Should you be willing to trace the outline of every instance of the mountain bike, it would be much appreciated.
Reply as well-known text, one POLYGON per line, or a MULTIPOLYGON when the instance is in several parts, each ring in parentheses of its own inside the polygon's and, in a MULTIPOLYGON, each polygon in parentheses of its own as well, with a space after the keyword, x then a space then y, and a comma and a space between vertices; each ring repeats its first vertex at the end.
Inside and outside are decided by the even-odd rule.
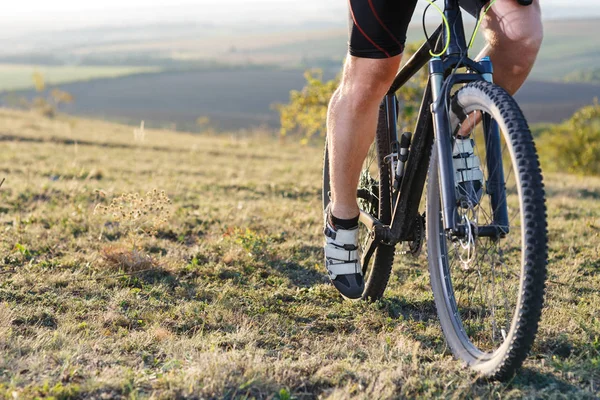
MULTIPOLYGON (((469 58, 458 0, 445 0, 445 21, 400 70, 380 107, 376 138, 363 165, 357 195, 360 211, 360 247, 365 285, 363 299, 376 300, 383 295, 391 273, 396 244, 408 242, 408 253, 418 254, 426 237, 430 278, 435 304, 443 332, 454 355, 484 376, 499 379, 511 377, 527 357, 538 328, 544 296, 547 259, 547 231, 545 197, 541 171, 532 135, 522 112, 512 97, 501 88, 493 84, 493 69, 488 57, 476 62, 469 58), (484 187, 479 202, 459 202, 456 187, 453 148, 458 128, 478 112, 481 122, 471 128, 471 135, 484 177, 484 187), (397 121, 400 108, 395 93, 427 63, 429 67, 429 77, 413 133, 398 134, 397 121), (426 190, 425 212, 418 210, 426 190), (444 46, 436 55, 432 50, 444 46)), ((328 153, 326 147, 323 186, 323 203, 324 211, 330 201, 328 153)))

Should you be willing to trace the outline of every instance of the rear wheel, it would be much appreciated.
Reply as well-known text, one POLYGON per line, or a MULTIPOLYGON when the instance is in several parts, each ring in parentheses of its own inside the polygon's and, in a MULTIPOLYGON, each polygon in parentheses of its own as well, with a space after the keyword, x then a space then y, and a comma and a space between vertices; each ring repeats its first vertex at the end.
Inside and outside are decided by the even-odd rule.
POLYGON ((478 204, 464 209, 457 206, 456 217, 459 223, 468 223, 473 229, 465 239, 451 238, 443 229, 440 200, 439 174, 435 147, 432 156, 427 197, 427 233, 430 276, 437 310, 446 339, 455 356, 486 376, 502 379, 510 377, 521 366, 531 347, 537 330, 542 308, 546 274, 547 252, 547 232, 545 198, 540 167, 532 137, 522 113, 513 99, 502 89, 488 82, 478 82, 465 85, 452 98, 453 128, 457 125, 457 115, 471 115, 477 111, 483 114, 484 121, 495 121, 499 126, 500 138, 483 132, 485 124, 479 124, 470 134, 475 143, 475 154, 479 157, 484 178, 484 193, 478 204), (496 225, 498 210, 506 201, 510 231, 505 235, 497 238, 477 236, 478 227, 496 225), (502 179, 498 186, 490 177, 500 172, 502 179), (498 162, 490 162, 495 153, 498 162))
MULTIPOLYGON (((380 108, 379 120, 375 142, 371 146, 362 167, 357 194, 357 201, 360 209, 385 224, 389 224, 391 219, 390 167, 383 158, 391 153, 389 134, 386 127, 384 110, 380 108)), ((368 265, 362 265, 365 282, 365 288, 361 299, 373 301, 382 298, 389 279, 394 259, 394 247, 380 244, 372 257, 368 265)), ((331 201, 331 191, 329 171, 329 154, 327 144, 325 148, 323 183, 323 211, 331 201)), ((365 225, 359 222, 359 253, 361 257, 365 253, 368 240, 368 230, 365 225)))

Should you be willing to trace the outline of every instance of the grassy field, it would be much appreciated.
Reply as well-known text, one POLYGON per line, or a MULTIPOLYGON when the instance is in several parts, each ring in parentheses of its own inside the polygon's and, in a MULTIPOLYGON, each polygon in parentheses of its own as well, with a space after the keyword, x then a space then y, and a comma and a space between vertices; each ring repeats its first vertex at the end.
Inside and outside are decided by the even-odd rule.
POLYGON ((0 64, 0 92, 14 90, 25 89, 33 87, 33 73, 38 72, 44 76, 46 83, 54 85, 77 81, 85 81, 100 78, 112 78, 147 72, 155 72, 159 70, 153 67, 101 66, 96 67, 90 66, 43 66, 10 64, 0 64))
POLYGON ((600 179, 561 175, 546 175, 550 229, 550 261, 547 300, 537 340, 523 370, 510 383, 484 382, 451 357, 437 321, 424 258, 397 260, 386 297, 376 304, 343 301, 327 281, 321 262, 320 170, 322 149, 280 142, 258 135, 219 138, 149 130, 144 137, 128 127, 99 122, 61 118, 51 121, 29 113, 0 110, 0 177, 7 178, 0 190, 0 353, 0 398, 55 396, 59 398, 269 398, 274 399, 439 397, 454 398, 597 398, 600 394, 600 179))

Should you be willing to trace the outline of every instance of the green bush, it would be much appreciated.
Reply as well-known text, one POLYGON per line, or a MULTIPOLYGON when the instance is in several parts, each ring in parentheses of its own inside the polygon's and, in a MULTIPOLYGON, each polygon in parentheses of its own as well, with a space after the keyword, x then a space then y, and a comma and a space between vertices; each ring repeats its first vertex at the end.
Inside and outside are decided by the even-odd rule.
POLYGON ((303 142, 307 142, 312 137, 316 135, 324 135, 326 131, 327 108, 330 99, 339 84, 339 77, 323 83, 321 70, 307 70, 304 75, 306 80, 306 85, 301 91, 293 90, 290 93, 290 99, 288 104, 278 104, 274 107, 278 110, 280 117, 281 127, 280 136, 286 136, 289 134, 298 134, 303 136, 303 142))
POLYGON ((587 175, 600 175, 600 106, 596 100, 593 105, 587 106, 580 109, 567 121, 550 129, 541 135, 538 141, 538 148, 544 170, 550 170, 587 175))

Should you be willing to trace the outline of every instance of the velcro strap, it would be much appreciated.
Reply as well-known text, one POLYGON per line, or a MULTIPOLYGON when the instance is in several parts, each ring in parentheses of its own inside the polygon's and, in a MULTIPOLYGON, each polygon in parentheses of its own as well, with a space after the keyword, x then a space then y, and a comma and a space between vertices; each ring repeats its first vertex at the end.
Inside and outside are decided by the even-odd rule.
POLYGON ((353 263, 339 263, 333 264, 327 263, 326 267, 329 273, 334 276, 351 274, 360 273, 359 262, 353 263))
POLYGON ((483 174, 481 170, 479 169, 470 169, 466 170, 458 171, 457 170, 455 178, 456 182, 460 183, 461 182, 465 182, 483 180, 483 174))
POLYGON ((473 145, 471 141, 471 139, 461 139, 457 138, 455 141, 453 149, 453 156, 455 157, 463 155, 470 155, 474 153, 473 145))
POLYGON ((467 169, 478 168, 480 167, 480 162, 479 157, 475 156, 471 157, 463 158, 454 158, 453 160, 454 168, 457 170, 467 169))
POLYGON ((331 259, 343 261, 352 262, 358 260, 358 250, 347 250, 340 248, 336 247, 332 244, 325 245, 325 255, 327 259, 331 259))
POLYGON ((342 229, 338 229, 335 233, 335 241, 337 245, 341 247, 345 244, 354 244, 357 242, 358 228, 353 229, 349 230, 342 229))

